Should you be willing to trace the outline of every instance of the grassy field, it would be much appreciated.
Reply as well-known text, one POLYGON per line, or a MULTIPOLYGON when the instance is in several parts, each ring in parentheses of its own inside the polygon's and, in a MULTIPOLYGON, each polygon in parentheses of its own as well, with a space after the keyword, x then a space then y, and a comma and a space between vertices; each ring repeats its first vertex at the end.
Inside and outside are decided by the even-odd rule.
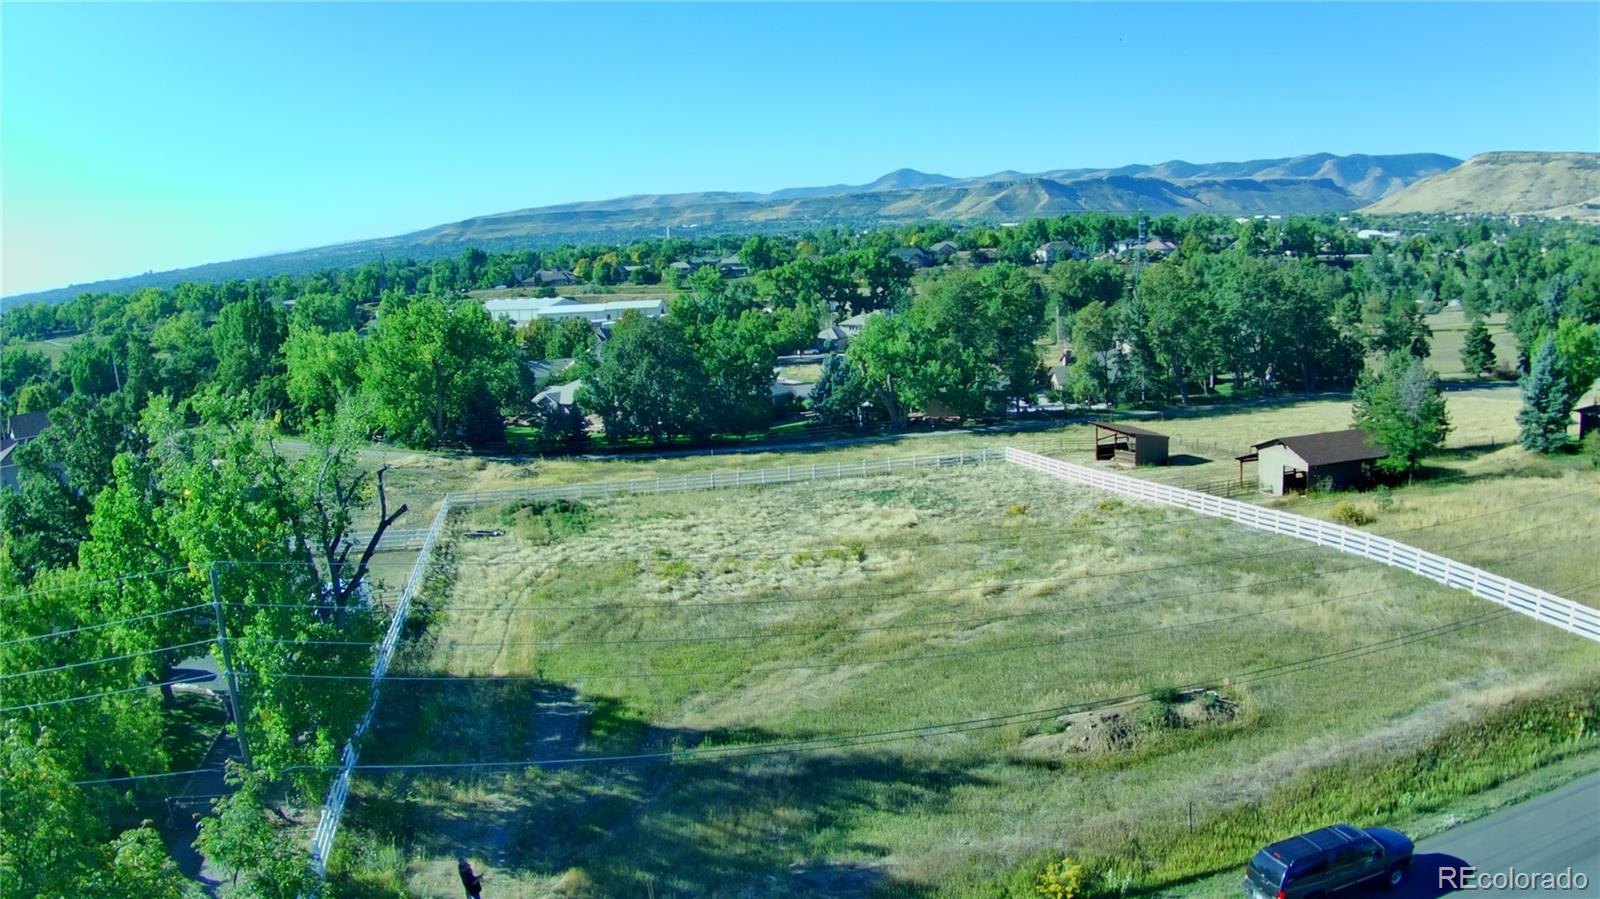
MULTIPOLYGON (((1460 356, 1470 322, 1460 307, 1447 308, 1435 314, 1426 316, 1425 321, 1433 334, 1428 365, 1444 379, 1475 379, 1480 376, 1463 370, 1460 356)), ((1516 371, 1517 347, 1515 336, 1507 328, 1505 313, 1486 316, 1485 320, 1495 344, 1498 369, 1507 372, 1516 371)))
POLYGON ((61 358, 72 344, 81 338, 82 334, 75 334, 65 336, 50 338, 27 342, 23 344, 24 348, 35 350, 43 353, 51 360, 52 364, 59 365, 61 358))
MULTIPOLYGON (((1381 566, 1183 514, 1139 507, 1002 465, 755 490, 618 499, 576 507, 477 509, 458 518, 394 674, 442 680, 388 682, 366 764, 472 764, 496 760, 575 759, 804 740, 832 741, 809 753, 396 773, 358 777, 336 867, 348 895, 446 895, 458 851, 487 867, 495 896, 981 894, 1044 851, 1133 859, 1158 887, 1163 869, 1137 837, 1197 811, 1203 823, 1348 759, 1419 748, 1513 700, 1575 686, 1600 658, 1593 646, 1513 615, 1346 662, 1325 655, 1474 618, 1494 607, 1381 566), (918 732, 916 739, 837 746, 845 738, 1030 711, 1012 722, 918 732), (1303 669, 1267 676, 1271 665, 1317 659, 1303 669), (1176 693, 1171 686, 1212 684, 1215 694, 1176 693)), ((1439 463, 1454 480, 1361 499, 1378 515, 1373 527, 1556 589, 1594 577, 1590 546, 1600 504, 1559 497, 1596 489, 1597 475, 1563 463, 1530 463, 1516 450, 1459 449, 1439 463), (1527 524, 1526 542, 1496 539, 1527 524)), ((541 484, 1010 444, 1048 450, 1083 438, 1060 430, 1038 434, 937 436, 825 453, 514 466, 422 457, 407 470, 420 479, 448 471, 453 485, 541 484)), ((1346 424, 1347 404, 1307 403, 1163 423, 1162 429, 1217 446, 1346 424)), ((1451 396, 1452 413, 1487 429, 1505 410, 1497 393, 1451 396)), ((1193 477, 1215 461, 1160 470, 1159 477, 1193 477)), ((1313 514, 1332 503, 1298 499, 1313 514)))

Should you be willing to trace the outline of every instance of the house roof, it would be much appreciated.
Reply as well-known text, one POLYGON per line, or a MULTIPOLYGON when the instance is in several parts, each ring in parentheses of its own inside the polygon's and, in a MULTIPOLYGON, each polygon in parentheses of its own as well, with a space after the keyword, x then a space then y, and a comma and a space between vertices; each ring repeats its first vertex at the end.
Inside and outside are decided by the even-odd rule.
POLYGON ((1154 437, 1166 439, 1167 435, 1137 426, 1116 422, 1096 421, 1091 424, 1097 428, 1108 430, 1122 435, 1138 437, 1154 437))
POLYGON ((526 366, 534 376, 536 380, 542 381, 551 377, 571 366, 576 361, 572 358, 558 358, 529 361, 526 366))
POLYGON ((1597 401, 1585 406, 1577 407, 1574 411, 1580 413, 1600 413, 1600 401, 1597 401))
POLYGON ((1072 250, 1074 245, 1071 242, 1063 240, 1054 240, 1043 243, 1036 250, 1050 251, 1063 250, 1072 250))
POLYGON ((817 338, 825 340, 840 340, 847 336, 839 328, 836 324, 830 324, 818 331, 817 338))
POLYGON ((40 410, 11 416, 8 425, 8 434, 20 442, 34 438, 50 424, 48 411, 40 410))
POLYGON ((558 405, 569 406, 576 404, 576 395, 583 382, 579 379, 564 384, 549 386, 535 395, 534 400, 536 404, 554 403, 558 405))
POLYGON ((842 326, 847 325, 855 327, 864 328, 870 318, 875 315, 881 314, 881 310, 872 310, 853 315, 837 323, 842 326))
POLYGON ((1387 451, 1370 442, 1366 433, 1358 428, 1338 431, 1282 437, 1252 445, 1256 451, 1278 444, 1284 446, 1311 466, 1380 459, 1388 456, 1387 451))
POLYGON ((514 312, 542 311, 557 306, 573 305, 576 301, 569 297, 558 296, 554 297, 517 297, 490 299, 484 301, 485 310, 492 315, 496 313, 508 314, 514 312))
POLYGON ((958 248, 957 244, 949 240, 944 240, 933 244, 929 249, 936 253, 954 253, 958 248))

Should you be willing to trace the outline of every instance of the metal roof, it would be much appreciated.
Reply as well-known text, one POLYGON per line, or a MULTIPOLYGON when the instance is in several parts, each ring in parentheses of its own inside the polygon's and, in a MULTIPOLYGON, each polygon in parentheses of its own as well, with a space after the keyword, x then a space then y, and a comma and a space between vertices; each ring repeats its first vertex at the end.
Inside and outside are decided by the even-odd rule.
POLYGON ((1344 462, 1376 460, 1388 456, 1387 451, 1371 442, 1365 432, 1358 428, 1339 431, 1282 437, 1252 445, 1257 451, 1271 446, 1280 445, 1284 446, 1311 466, 1335 464, 1344 462))
POLYGON ((1120 434, 1137 437, 1154 437, 1166 439, 1167 435, 1140 427, 1121 423, 1104 421, 1096 421, 1091 423, 1095 428, 1102 428, 1120 434))

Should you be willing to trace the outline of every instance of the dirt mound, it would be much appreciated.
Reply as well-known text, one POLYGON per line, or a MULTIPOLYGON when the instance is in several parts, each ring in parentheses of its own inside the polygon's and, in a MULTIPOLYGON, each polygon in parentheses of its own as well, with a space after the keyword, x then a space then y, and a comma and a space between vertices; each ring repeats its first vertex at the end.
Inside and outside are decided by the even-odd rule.
POLYGON ((1239 712, 1238 704, 1213 690, 1184 691, 1169 699, 1158 699, 1062 716, 1049 723, 1050 731, 1025 738, 1015 753, 1022 761, 1054 760, 1072 754, 1106 755, 1134 750, 1160 731, 1223 725, 1233 720, 1239 712))

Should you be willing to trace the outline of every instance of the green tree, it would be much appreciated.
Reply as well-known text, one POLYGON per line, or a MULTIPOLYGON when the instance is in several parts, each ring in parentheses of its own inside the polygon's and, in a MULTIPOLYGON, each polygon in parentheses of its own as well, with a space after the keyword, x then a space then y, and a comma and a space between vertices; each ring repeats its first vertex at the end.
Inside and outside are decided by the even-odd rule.
POLYGON ((1354 397, 1355 424, 1388 453, 1376 463, 1380 470, 1411 476, 1425 457, 1440 446, 1450 429, 1446 406, 1437 376, 1427 370, 1419 359, 1406 353, 1396 353, 1387 358, 1377 376, 1368 375, 1358 382, 1354 397))
POLYGON ((354 330, 326 331, 317 326, 296 321, 291 327, 283 349, 286 367, 286 392, 301 421, 309 422, 332 415, 342 398, 353 396, 360 386, 360 374, 364 345, 354 330))
POLYGON ((1550 453, 1564 448, 1570 441, 1568 430, 1575 397, 1562 368, 1561 356, 1556 347, 1555 335, 1546 336, 1533 360, 1530 370, 1520 381, 1523 405, 1517 416, 1519 427, 1519 442, 1524 449, 1540 453, 1550 453))
POLYGON ((249 298, 230 303, 223 307, 211 332, 214 352, 217 360, 216 385, 223 393, 247 395, 253 412, 262 413, 281 407, 283 400, 283 378, 284 366, 281 348, 287 334, 286 322, 280 305, 264 298, 249 298))
POLYGON ((203 820, 196 845, 206 856, 231 873, 232 885, 227 895, 251 899, 297 899, 314 891, 315 881, 299 843, 268 818, 265 781, 258 773, 245 771, 230 764, 228 776, 233 792, 215 802, 215 814, 203 820))
POLYGON ((863 380, 843 353, 827 356, 820 374, 808 398, 808 404, 819 422, 826 425, 859 428, 866 426, 873 417, 872 412, 876 407, 863 380))
POLYGON ((1079 309, 1073 316, 1071 344, 1073 357, 1069 370, 1069 391, 1077 402, 1109 402, 1114 383, 1116 355, 1116 321, 1110 310, 1104 303, 1093 301, 1079 309))
POLYGON ((1494 371, 1497 363, 1493 339, 1483 318, 1479 317, 1474 319, 1466 332, 1460 355, 1463 368, 1471 374, 1486 375, 1494 371))
POLYGON ((602 419, 607 439, 616 443, 643 436, 660 445, 676 436, 704 437, 708 433, 704 415, 705 373, 700 363, 671 321, 627 314, 616 324, 601 361, 585 381, 577 396, 581 407, 602 419))
POLYGON ((1600 376, 1600 325, 1588 324, 1574 318, 1563 318, 1556 330, 1554 336, 1555 348, 1560 357, 1561 369, 1566 377, 1575 400, 1580 398, 1600 376))
POLYGON ((491 320, 480 303, 423 297, 381 309, 360 370, 363 389, 370 397, 375 424, 393 439, 408 445, 426 447, 464 442, 482 444, 504 436, 501 412, 529 395, 524 370, 509 327, 491 320))

